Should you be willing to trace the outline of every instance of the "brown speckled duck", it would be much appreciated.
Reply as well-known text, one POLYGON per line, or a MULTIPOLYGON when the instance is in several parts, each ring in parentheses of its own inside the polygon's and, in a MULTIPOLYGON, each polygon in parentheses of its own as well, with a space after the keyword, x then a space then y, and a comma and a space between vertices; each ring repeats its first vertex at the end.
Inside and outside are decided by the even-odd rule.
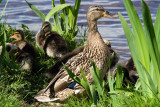
POLYGON ((36 43, 40 49, 41 48, 43 51, 44 49, 45 54, 52 58, 61 57, 68 52, 68 49, 66 41, 56 32, 51 31, 51 26, 49 22, 43 22, 41 30, 37 33, 36 38, 36 43))
MULTIPOLYGON (((65 63, 71 58, 81 52, 82 52, 85 46, 81 46, 77 48, 73 50, 73 51, 66 54, 60 59, 48 70, 43 74, 49 78, 54 78, 60 69, 63 65, 63 63, 65 63)), ((119 60, 119 56, 111 47, 111 43, 109 41, 105 40, 104 39, 105 44, 109 47, 106 48, 109 48, 111 54, 115 53, 114 54, 114 55, 110 68, 111 69, 117 64, 119 60)))
POLYGON ((35 50, 33 46, 24 39, 24 32, 21 30, 17 30, 13 33, 15 34, 9 38, 13 38, 17 40, 12 41, 11 44, 16 45, 19 49, 18 53, 16 55, 16 60, 18 63, 22 63, 22 67, 21 68, 22 70, 26 70, 31 72, 33 71, 33 67, 35 58, 35 50))
MULTIPOLYGON (((81 67, 83 69, 86 77, 90 84, 94 83, 90 72, 90 68, 92 68, 92 66, 90 62, 90 60, 93 60, 100 71, 102 76, 104 77, 108 69, 109 61, 111 55, 108 47, 103 40, 99 32, 98 31, 97 24, 97 20, 102 17, 108 17, 113 18, 118 17, 118 15, 114 15, 106 11, 103 7, 99 6, 90 6, 87 13, 88 29, 88 36, 86 45, 83 50, 83 51, 74 56, 68 60, 65 64, 75 75, 81 78, 81 74, 80 69, 81 67)), ((58 101, 62 102, 74 94, 78 94, 85 91, 84 90, 79 84, 75 84, 73 88, 73 89, 66 88, 74 81, 69 77, 69 76, 67 72, 63 66, 59 71, 57 75, 55 76, 51 82, 51 84, 54 80, 54 85, 53 83, 49 90, 47 90, 48 87, 46 89, 46 90, 42 90, 39 94, 34 97, 37 100, 42 102, 53 101, 58 101), (52 95, 53 93, 53 97, 52 95)))

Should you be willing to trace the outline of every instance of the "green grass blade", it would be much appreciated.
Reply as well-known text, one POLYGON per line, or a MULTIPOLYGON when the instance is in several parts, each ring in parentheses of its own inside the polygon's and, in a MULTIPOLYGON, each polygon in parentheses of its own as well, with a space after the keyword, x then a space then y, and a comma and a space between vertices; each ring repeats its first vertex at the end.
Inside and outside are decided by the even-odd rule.
MULTIPOLYGON (((63 12, 63 13, 65 17, 64 23, 65 21, 65 31, 67 34, 69 30, 69 26, 68 15, 68 9, 71 7, 67 7, 61 11, 63 12)), ((61 5, 62 4, 65 4, 65 0, 60 0, 61 5)))
MULTIPOLYGON (((63 34, 62 28, 60 22, 58 14, 58 12, 56 12, 52 15, 53 17, 53 19, 55 27, 57 32, 61 35, 63 34)), ((52 0, 52 9, 55 8, 54 0, 52 0)))
POLYGON ((68 7, 72 6, 68 4, 62 4, 60 5, 59 5, 55 7, 51 8, 53 9, 51 10, 50 11, 47 15, 46 14, 45 21, 49 21, 50 18, 56 13, 67 7, 68 7))
POLYGON ((3 0, 0 0, 0 5, 2 1, 3 0))
POLYGON ((130 20, 134 33, 135 39, 135 43, 136 41, 135 47, 137 47, 137 52, 140 57, 139 58, 142 63, 146 68, 149 72, 149 60, 150 62, 149 57, 148 48, 146 47, 147 45, 145 36, 142 24, 141 25, 141 21, 140 18, 139 18, 135 8, 132 2, 130 1, 132 0, 123 0, 123 2, 125 6, 130 20))
POLYGON ((101 86, 102 86, 103 79, 101 74, 99 70, 96 66, 94 62, 91 60, 90 61, 93 67, 94 71, 95 74, 98 79, 101 86))
POLYGON ((110 91, 114 91, 114 80, 111 75, 110 70, 108 73, 108 79, 109 87, 110 91))
POLYGON ((144 80, 144 82, 148 87, 149 90, 150 88, 150 92, 146 92, 148 93, 146 94, 153 94, 149 96, 152 97, 150 96, 155 97, 157 93, 157 89, 150 75, 143 65, 139 62, 139 63, 142 67, 142 68, 145 72, 147 76, 147 80, 149 81, 144 80), (151 92, 152 92, 153 93, 151 93, 151 92))
POLYGON ((122 68, 120 64, 118 64, 117 68, 116 81, 116 88, 122 88, 122 86, 124 74, 122 71, 122 68))
POLYGON ((73 26, 72 29, 74 27, 75 29, 76 24, 79 11, 81 0, 77 0, 75 1, 74 12, 74 17, 75 15, 73 22, 74 20, 73 24, 73 26))
POLYGON ((90 88, 91 93, 94 105, 97 105, 97 100, 96 87, 93 85, 91 85, 90 88))
POLYGON ((53 15, 54 17, 54 21, 55 27, 56 27, 58 32, 61 34, 63 34, 63 33, 59 19, 58 12, 67 7, 70 7, 70 5, 66 4, 62 4, 60 5, 59 5, 55 7, 53 7, 51 11, 46 15, 45 20, 45 21, 49 21, 49 20, 53 15))
POLYGON ((99 95, 102 96, 103 96, 103 87, 101 87, 102 82, 101 84, 97 76, 93 70, 91 68, 90 71, 92 75, 93 80, 97 89, 99 95))
POLYGON ((81 74, 84 81, 88 82, 86 77, 82 69, 79 70, 81 70, 81 74))
MULTIPOLYGON (((1 20, 4 12, 6 8, 9 1, 10 0, 7 0, 7 1, 4 8, 3 9, 3 10, 1 14, 0 20, 1 20)), ((2 1, 3 0, 1 0, 0 4, 2 1)))
POLYGON ((45 21, 45 15, 33 5, 26 0, 25 0, 28 5, 36 14, 37 15, 43 20, 41 21, 45 21))
POLYGON ((154 27, 156 38, 158 46, 159 51, 160 53, 160 42, 159 44, 160 38, 160 19, 159 21, 160 13, 160 5, 157 12, 157 13, 155 22, 154 27))
POLYGON ((147 78, 145 74, 144 76, 144 73, 141 67, 141 65, 140 67, 138 60, 139 62, 139 57, 141 56, 138 56, 137 50, 135 46, 136 46, 135 43, 135 38, 129 26, 121 14, 119 12, 119 17, 123 28, 125 33, 126 38, 128 42, 129 48, 131 52, 132 57, 137 70, 138 74, 140 78, 141 84, 144 90, 147 90, 146 85, 145 85, 143 80, 142 82, 142 78, 146 79, 147 78))
POLYGON ((89 83, 79 78, 73 74, 71 70, 69 70, 67 66, 63 65, 66 70, 68 73, 68 74, 70 77, 71 78, 77 83, 81 85, 86 91, 90 99, 91 98, 92 100, 92 96, 90 90, 89 83))
MULTIPOLYGON (((153 64, 153 68, 155 69, 149 71, 150 76, 153 71, 156 75, 157 76, 152 78, 155 78, 154 81, 155 84, 157 81, 160 81, 160 73, 159 75, 160 71, 160 65, 159 67, 160 63, 160 54, 158 50, 158 47, 155 34, 154 29, 152 23, 151 15, 149 14, 151 14, 149 8, 146 3, 142 0, 141 3, 142 1, 142 10, 143 18, 144 26, 146 34, 146 36, 148 43, 147 43, 150 50, 151 51, 149 51, 152 63, 150 64, 153 64)), ((160 84, 159 87, 160 88, 160 84)), ((158 90, 160 91, 160 89, 158 90)))

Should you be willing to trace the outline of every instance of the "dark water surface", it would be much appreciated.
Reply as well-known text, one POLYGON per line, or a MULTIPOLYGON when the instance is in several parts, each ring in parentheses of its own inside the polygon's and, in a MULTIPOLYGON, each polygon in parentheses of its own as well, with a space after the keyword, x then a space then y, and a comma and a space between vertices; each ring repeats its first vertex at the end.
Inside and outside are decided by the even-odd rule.
MULTIPOLYGON (((108 40, 110 41, 112 46, 115 50, 120 56, 120 62, 124 62, 129 59, 130 55, 130 53, 126 39, 120 22, 119 18, 112 19, 106 18, 101 18, 98 23, 99 32, 100 32, 103 38, 108 40)), ((9 24, 12 26, 19 28, 21 24, 22 23, 28 25, 31 31, 32 30, 36 32, 40 29, 42 21, 28 6, 24 0, 10 0, 5 11, 5 14, 8 18, 7 19, 7 24, 9 24)), ((78 21, 78 26, 81 27, 82 25, 87 27, 86 13, 89 6, 94 5, 100 5, 104 7, 107 11, 117 14, 118 14, 119 11, 125 18, 129 23, 129 20, 124 6, 122 0, 82 0, 79 12, 78 21)), ((52 0, 28 0, 28 2, 32 3, 46 15, 51 9, 52 0)), ((160 3, 160 0, 145 0, 149 6, 151 10, 152 15, 152 19, 155 20, 157 10, 160 3)), ((141 4, 140 0, 132 0, 137 10, 140 17, 141 18, 142 18, 141 11, 141 4)), ((6 0, 2 0, 2 3, 0 7, 0 12, 2 12, 2 10, 6 2, 6 0)), ((75 0, 66 0, 66 4, 67 3, 73 6, 75 0)), ((59 0, 55 0, 55 4, 59 5, 59 0)))

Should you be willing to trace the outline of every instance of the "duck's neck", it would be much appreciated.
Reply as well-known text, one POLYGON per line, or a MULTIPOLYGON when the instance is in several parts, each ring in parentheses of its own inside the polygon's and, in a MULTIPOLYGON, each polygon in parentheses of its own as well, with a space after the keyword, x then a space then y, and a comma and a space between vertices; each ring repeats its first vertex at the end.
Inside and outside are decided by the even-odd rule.
POLYGON ((92 31, 97 32, 98 32, 97 23, 97 21, 94 21, 88 20, 88 32, 94 32, 92 31))
POLYGON ((101 37, 101 36, 98 31, 97 25, 97 21, 88 21, 88 36, 86 45, 84 49, 84 53, 93 53, 91 52, 96 51, 102 48, 103 46, 104 48, 104 42, 102 38, 101 37))

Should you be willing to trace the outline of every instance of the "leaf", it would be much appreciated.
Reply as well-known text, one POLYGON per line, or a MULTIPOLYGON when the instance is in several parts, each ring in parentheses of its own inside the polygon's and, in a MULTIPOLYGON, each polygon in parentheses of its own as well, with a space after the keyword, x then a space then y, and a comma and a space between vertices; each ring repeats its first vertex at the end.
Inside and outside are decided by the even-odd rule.
POLYGON ((64 67, 68 73, 68 74, 70 77, 71 78, 77 83, 83 87, 86 91, 90 99, 91 98, 92 100, 92 96, 90 90, 89 83, 84 81, 84 80, 81 79, 74 75, 71 70, 67 69, 69 68, 63 64, 64 67))
POLYGON ((45 15, 33 5, 26 0, 25 0, 29 7, 34 11, 36 15, 40 17, 42 20, 43 21, 45 21, 45 15))
POLYGON ((159 21, 160 13, 160 5, 157 12, 157 13, 155 22, 154 27, 156 38, 158 46, 159 51, 160 53, 160 42, 159 44, 160 38, 160 19, 159 21))
POLYGON ((88 82, 88 81, 82 69, 79 70, 81 70, 81 74, 84 81, 87 82, 88 82))
POLYGON ((122 72, 122 68, 120 64, 118 64, 117 68, 116 81, 116 88, 122 88, 123 79, 124 75, 124 72, 122 72))
POLYGON ((132 2, 130 1, 132 0, 123 0, 123 2, 126 8, 130 21, 132 26, 135 39, 135 44, 134 46, 138 49, 136 50, 139 57, 139 59, 147 70, 148 72, 149 70, 149 63, 150 65, 149 61, 150 62, 148 50, 146 39, 142 24, 141 25, 141 21, 140 18, 139 18, 135 8, 132 2))
MULTIPOLYGON (((1 14, 0 20, 1 20, 4 12, 7 6, 9 0, 7 0, 7 1, 4 8, 3 9, 2 13, 1 14)), ((1 2, 2 2, 2 1, 1 0, 1 2)))
POLYGON ((59 5, 55 7, 52 8, 52 11, 51 9, 47 15, 46 14, 45 21, 49 21, 50 18, 56 13, 67 7, 71 7, 71 5, 67 4, 62 4, 60 5, 59 5))
MULTIPOLYGON (((147 76, 147 80, 148 80, 148 82, 146 80, 144 80, 144 83, 148 86, 148 89, 150 89, 151 92, 152 92, 153 95, 152 96, 150 96, 151 98, 152 96, 157 97, 156 95, 157 94, 157 88, 155 87, 155 85, 150 75, 140 61, 139 63, 142 66, 142 68, 145 72, 147 76), (149 83, 148 83, 149 82, 149 83)), ((147 94, 152 94, 150 92, 147 92, 147 94)))
POLYGON ((145 85, 143 80, 142 82, 142 77, 143 79, 147 79, 146 78, 142 69, 141 66, 140 67, 138 60, 139 62, 139 57, 140 57, 138 53, 137 54, 137 50, 135 46, 136 46, 135 43, 135 38, 132 31, 131 30, 129 26, 121 14, 119 12, 119 17, 123 28, 125 33, 126 38, 129 46, 129 48, 131 52, 132 57, 138 73, 141 83, 143 89, 146 90, 147 90, 146 85, 145 85))
POLYGON ((102 85, 103 79, 101 74, 99 70, 96 66, 94 62, 91 60, 90 61, 93 67, 94 71, 95 74, 100 82, 99 82, 102 87, 102 85))
POLYGON ((90 71, 92 75, 93 80, 96 87, 99 95, 102 96, 103 96, 103 86, 102 88, 100 84, 103 84, 101 83, 100 82, 97 76, 93 70, 91 68, 90 71))
POLYGON ((90 88, 91 93, 94 105, 97 105, 97 98, 98 100, 96 92, 96 87, 93 85, 91 85, 90 88))

